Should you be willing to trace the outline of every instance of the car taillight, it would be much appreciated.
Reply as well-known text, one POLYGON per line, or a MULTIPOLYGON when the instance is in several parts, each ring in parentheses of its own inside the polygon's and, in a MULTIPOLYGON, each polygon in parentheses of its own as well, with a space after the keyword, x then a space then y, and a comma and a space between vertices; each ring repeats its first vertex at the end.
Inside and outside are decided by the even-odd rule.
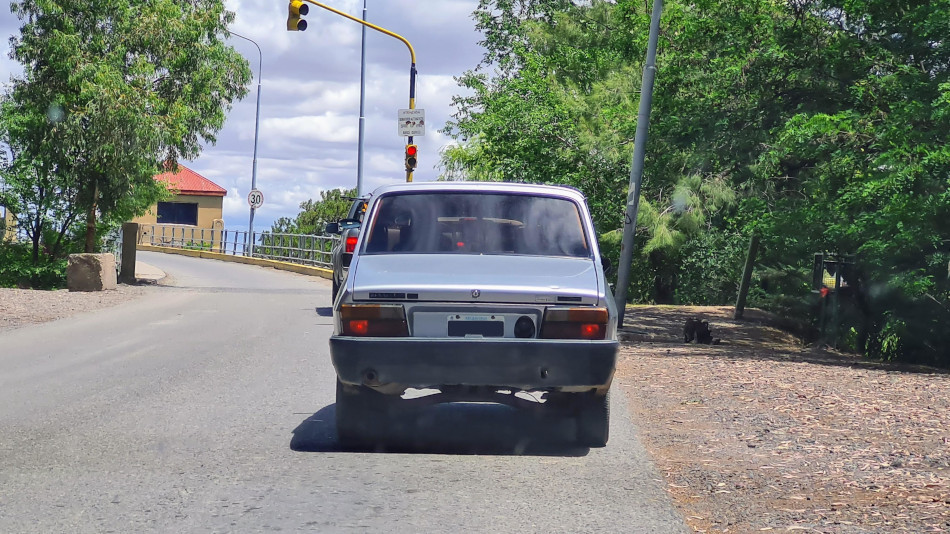
POLYGON ((545 311, 539 337, 550 339, 579 339, 596 340, 605 339, 607 331, 608 313, 607 308, 597 308, 584 307, 580 308, 549 308, 545 311))
POLYGON ((396 304, 343 304, 340 309, 340 314, 343 335, 350 336, 379 337, 404 337, 409 335, 408 327, 403 306, 396 304))
POLYGON ((354 253, 356 246, 358 240, 356 236, 351 236, 346 238, 345 247, 345 253, 354 253))

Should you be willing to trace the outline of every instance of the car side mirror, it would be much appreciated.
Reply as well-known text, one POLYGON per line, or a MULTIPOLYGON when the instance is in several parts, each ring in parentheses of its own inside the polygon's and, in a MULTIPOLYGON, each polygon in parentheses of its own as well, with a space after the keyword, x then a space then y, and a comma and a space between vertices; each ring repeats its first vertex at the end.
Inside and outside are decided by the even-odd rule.
POLYGON ((610 261, 606 256, 602 256, 601 261, 602 267, 605 275, 610 275, 613 271, 613 267, 610 261))
POLYGON ((338 222, 331 222, 326 225, 325 229, 325 233, 330 234, 340 234, 340 228, 338 222))

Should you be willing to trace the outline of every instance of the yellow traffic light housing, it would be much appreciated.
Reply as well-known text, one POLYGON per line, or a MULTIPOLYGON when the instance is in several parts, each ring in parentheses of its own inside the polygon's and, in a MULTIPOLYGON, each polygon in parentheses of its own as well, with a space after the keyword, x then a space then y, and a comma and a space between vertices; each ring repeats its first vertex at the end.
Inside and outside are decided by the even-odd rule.
POLYGON ((291 0, 288 5, 287 31, 305 31, 307 27, 307 22, 301 18, 309 13, 309 6, 300 0, 291 0))
POLYGON ((405 166, 407 171, 411 171, 415 169, 417 165, 417 145, 413 144, 408 144, 410 145, 406 145, 405 152, 405 166))

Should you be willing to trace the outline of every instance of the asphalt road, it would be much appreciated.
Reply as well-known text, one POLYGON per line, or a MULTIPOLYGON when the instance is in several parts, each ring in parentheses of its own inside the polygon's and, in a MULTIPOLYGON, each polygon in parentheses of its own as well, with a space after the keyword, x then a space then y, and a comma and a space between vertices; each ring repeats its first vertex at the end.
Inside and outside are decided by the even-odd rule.
POLYGON ((257 267, 142 252, 139 259, 168 272, 167 285, 151 287, 145 297, 119 306, 0 333, 0 532, 260 532, 264 531, 369 532, 686 532, 685 524, 671 506, 662 481, 641 447, 619 391, 613 393, 611 440, 606 448, 589 450, 568 444, 569 425, 496 405, 458 404, 428 407, 400 418, 386 442, 373 451, 345 451, 338 447, 333 426, 335 377, 328 355, 330 281, 257 267))

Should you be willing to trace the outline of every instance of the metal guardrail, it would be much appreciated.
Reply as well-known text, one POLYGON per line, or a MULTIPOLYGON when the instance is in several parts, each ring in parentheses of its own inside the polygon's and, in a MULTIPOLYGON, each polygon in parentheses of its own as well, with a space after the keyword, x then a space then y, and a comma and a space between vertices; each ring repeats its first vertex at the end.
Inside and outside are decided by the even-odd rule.
POLYGON ((258 235, 258 243, 254 248, 254 256, 277 260, 318 266, 332 269, 332 262, 331 251, 335 243, 339 241, 340 236, 323 236, 264 232, 258 235))
MULTIPOLYGON (((118 274, 121 270, 122 253, 122 233, 121 228, 117 228, 102 237, 101 253, 112 253, 115 259, 116 271, 118 274)), ((12 237, 14 241, 30 242, 32 240, 26 229, 22 227, 16 227, 12 233, 12 237)), ((4 232, 0 230, 0 240, 5 236, 4 232)))
POLYGON ((247 231, 220 229, 206 229, 186 226, 166 225, 140 225, 138 243, 154 246, 208 251, 224 254, 254 257, 328 268, 332 268, 331 250, 340 237, 335 235, 316 235, 258 232, 254 232, 250 239, 247 231))
POLYGON ((115 259, 116 271, 117 274, 121 272, 122 252, 122 231, 119 227, 103 237, 102 246, 102 252, 107 253, 112 253, 115 259))

